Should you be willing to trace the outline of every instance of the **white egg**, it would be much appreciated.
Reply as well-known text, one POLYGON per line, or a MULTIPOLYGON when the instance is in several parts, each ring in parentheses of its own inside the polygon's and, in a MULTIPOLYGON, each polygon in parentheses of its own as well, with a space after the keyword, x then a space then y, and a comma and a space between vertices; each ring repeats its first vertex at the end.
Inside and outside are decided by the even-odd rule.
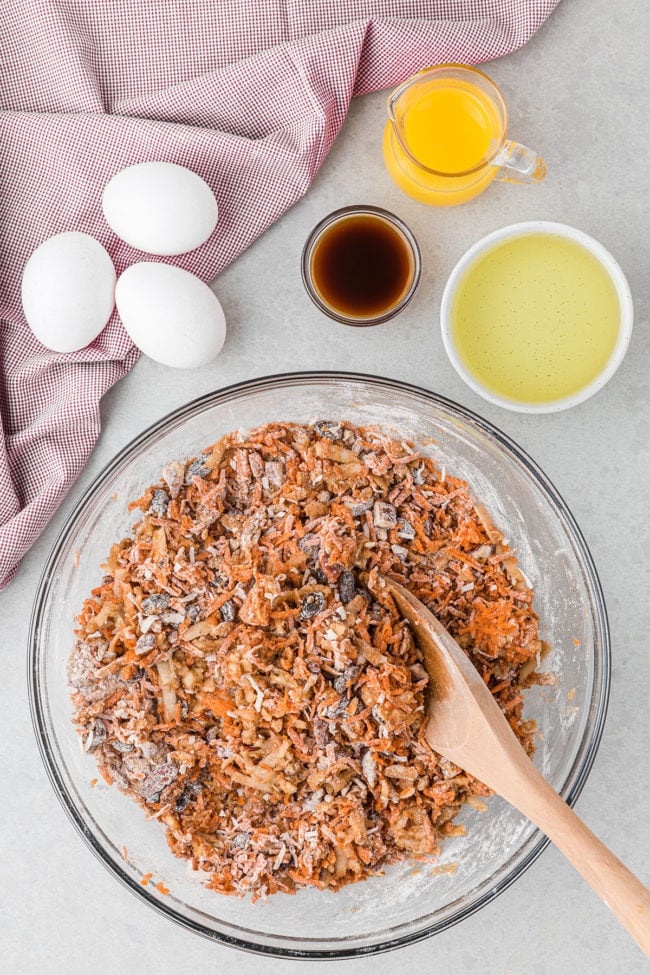
POLYGON ((177 267, 156 262, 141 262, 127 268, 118 280, 115 292, 116 304, 124 326, 134 343, 149 357, 167 366, 189 368, 207 364, 219 353, 225 339, 226 327, 223 310, 217 298, 209 287, 192 274, 177 267))
POLYGON ((80 232, 64 232, 46 239, 32 254, 25 265, 22 280, 22 304, 26 319, 36 338, 46 347, 56 352, 65 353, 79 350, 92 342, 106 325, 114 307, 115 271, 108 253, 95 238, 80 232))
POLYGON ((158 161, 135 164, 118 172, 104 188, 102 206, 107 223, 116 234, 131 246, 155 255, 168 256, 181 254, 196 248, 206 241, 216 226, 218 215, 217 201, 211 189, 203 179, 187 168, 171 163, 158 161))

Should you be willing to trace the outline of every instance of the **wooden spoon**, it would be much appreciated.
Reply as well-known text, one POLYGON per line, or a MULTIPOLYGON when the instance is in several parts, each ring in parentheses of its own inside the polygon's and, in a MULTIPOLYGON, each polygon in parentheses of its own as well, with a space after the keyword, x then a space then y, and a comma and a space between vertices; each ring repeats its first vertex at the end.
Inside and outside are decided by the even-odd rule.
POLYGON ((524 751, 487 686, 464 652, 443 626, 421 602, 399 584, 381 576, 402 615, 409 623, 423 655, 430 682, 425 738, 432 749, 478 779, 508 801, 540 828, 562 852, 614 914, 646 954, 650 957, 650 892, 583 823, 542 776, 524 751))

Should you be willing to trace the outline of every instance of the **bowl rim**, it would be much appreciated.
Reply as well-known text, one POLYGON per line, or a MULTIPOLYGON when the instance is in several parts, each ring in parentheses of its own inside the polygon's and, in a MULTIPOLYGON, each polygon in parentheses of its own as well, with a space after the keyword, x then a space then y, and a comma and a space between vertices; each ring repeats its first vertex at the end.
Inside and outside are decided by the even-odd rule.
POLYGON ((541 414, 558 412, 583 403, 602 389, 613 376, 623 361, 631 339, 634 320, 634 309, 630 286, 622 269, 611 253, 596 239, 585 232, 568 224, 553 221, 533 220, 506 225, 482 237, 467 250, 455 265, 446 282, 441 301, 440 318, 442 341, 449 360, 458 374, 472 390, 494 405, 516 412, 541 414), (523 236, 537 234, 558 236, 579 244, 598 261, 607 273, 615 288, 620 308, 620 324, 615 346, 601 371, 585 386, 570 395, 544 403, 518 401, 491 391, 469 371, 458 354, 452 334, 451 321, 451 307, 461 279, 478 257, 502 243, 523 236))
POLYGON ((28 638, 27 675, 30 716, 40 755, 52 787, 70 821, 89 849, 108 871, 128 890, 163 916, 210 941, 262 956, 312 960, 357 958, 382 953, 422 941, 451 927, 480 910, 521 877, 549 845, 550 841, 538 829, 529 837, 531 849, 521 862, 479 897, 450 917, 372 945, 346 946, 344 938, 336 948, 318 947, 318 939, 312 939, 315 947, 291 947, 255 942, 210 928, 180 914, 172 907, 153 898, 147 889, 139 884, 105 853, 103 846, 87 826, 65 784, 51 750, 39 670, 41 614, 60 552, 107 477, 139 446, 169 425, 195 413, 198 407, 230 399, 234 393, 258 392, 275 387, 325 381, 340 381, 387 388, 422 397, 433 404, 456 412, 513 454, 532 476, 537 485, 554 505, 573 537, 592 586, 602 640, 602 657, 596 660, 591 705, 594 724, 587 723, 582 735, 580 751, 585 755, 575 759, 560 794, 571 807, 580 795, 593 764, 602 737, 609 700, 611 676, 611 643, 607 612, 601 584, 592 556, 578 524, 560 493, 528 453, 496 426, 453 400, 414 384, 374 375, 333 370, 312 370, 273 374, 228 385, 196 398, 171 411, 130 440, 95 476, 64 523, 51 547, 40 577, 33 602, 28 638))

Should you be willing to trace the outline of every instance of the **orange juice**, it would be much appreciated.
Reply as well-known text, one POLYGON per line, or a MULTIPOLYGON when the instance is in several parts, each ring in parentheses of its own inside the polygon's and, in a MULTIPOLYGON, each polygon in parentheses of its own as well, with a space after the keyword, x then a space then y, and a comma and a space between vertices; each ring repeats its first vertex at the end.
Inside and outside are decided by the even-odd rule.
POLYGON ((490 148, 497 144, 501 135, 500 120, 490 99, 477 86, 465 81, 440 79, 429 82, 418 91, 413 88, 403 111, 404 138, 410 151, 423 167, 445 174, 458 174, 473 170, 489 156, 490 148))
MULTIPOLYGON (((385 163, 390 174, 400 188, 419 201, 435 205, 450 206, 465 202, 483 192, 495 178, 504 163, 503 151, 510 147, 525 154, 525 169, 535 154, 518 144, 506 142, 507 110, 500 91, 488 77, 478 70, 461 65, 442 65, 420 72, 393 92, 389 100, 389 119, 384 131, 383 150, 385 163)), ((505 177, 510 181, 535 181, 542 177, 538 171, 533 176, 525 171, 520 179, 512 171, 505 177)), ((510 156, 506 164, 509 169, 512 165, 510 156)))

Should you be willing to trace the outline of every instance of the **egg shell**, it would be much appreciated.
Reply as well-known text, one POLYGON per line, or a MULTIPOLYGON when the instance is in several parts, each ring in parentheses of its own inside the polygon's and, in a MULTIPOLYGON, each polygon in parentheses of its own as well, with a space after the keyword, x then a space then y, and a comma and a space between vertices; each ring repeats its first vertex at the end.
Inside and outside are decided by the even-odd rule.
POLYGON ((198 175, 185 167, 168 162, 156 161, 132 165, 118 172, 104 188, 102 206, 107 223, 118 236, 133 247, 154 255, 173 256, 195 249, 207 240, 216 226, 218 215, 217 201, 208 184, 198 175))
POLYGON ((108 253, 96 239, 82 232, 63 232, 47 239, 32 253, 23 270, 22 285, 22 303, 25 317, 36 338, 49 349, 62 353, 77 351, 91 343, 104 328, 113 311, 116 273, 108 253))
POLYGON ((118 279, 115 294, 117 307, 125 328, 134 343, 149 357, 165 365, 180 368, 189 368, 204 365, 212 360, 219 352, 224 342, 226 331, 225 317, 220 303, 210 288, 194 275, 178 267, 156 262, 141 262, 128 267, 118 279))

